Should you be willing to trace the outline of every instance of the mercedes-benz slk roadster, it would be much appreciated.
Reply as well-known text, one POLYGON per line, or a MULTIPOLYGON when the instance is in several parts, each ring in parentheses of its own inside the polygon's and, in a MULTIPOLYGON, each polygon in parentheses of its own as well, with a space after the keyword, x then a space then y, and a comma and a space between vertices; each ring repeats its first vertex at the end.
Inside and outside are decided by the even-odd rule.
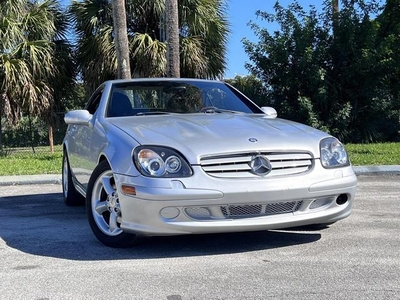
POLYGON ((94 93, 83 110, 70 111, 64 116, 68 127, 63 145, 64 149, 62 179, 64 201, 68 205, 85 204, 89 223, 94 234, 105 246, 120 247, 131 245, 141 236, 150 236, 254 231, 333 223, 350 215, 357 181, 344 146, 335 137, 305 125, 278 118, 276 110, 270 107, 259 107, 239 91, 226 83, 219 81, 175 78, 115 80, 103 83, 94 93))

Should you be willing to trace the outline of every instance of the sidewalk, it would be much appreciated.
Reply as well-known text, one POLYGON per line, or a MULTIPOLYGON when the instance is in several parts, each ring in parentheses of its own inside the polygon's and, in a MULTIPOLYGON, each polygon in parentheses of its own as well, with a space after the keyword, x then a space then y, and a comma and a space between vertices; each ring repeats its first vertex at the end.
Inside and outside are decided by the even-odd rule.
MULTIPOLYGON (((0 186, 20 185, 39 184, 62 184, 62 178, 61 174, 41 174, 43 175, 38 175, 4 176, 0 176, 0 186)), ((400 175, 400 165, 387 165, 383 166, 353 166, 353 169, 356 175, 400 175)))

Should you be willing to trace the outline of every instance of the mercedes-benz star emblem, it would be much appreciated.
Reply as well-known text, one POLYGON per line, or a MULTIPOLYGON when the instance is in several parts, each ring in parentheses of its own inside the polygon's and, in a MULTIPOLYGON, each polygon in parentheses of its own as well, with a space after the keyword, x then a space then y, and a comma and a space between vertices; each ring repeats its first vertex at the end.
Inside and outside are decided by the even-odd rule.
POLYGON ((257 155, 253 157, 250 163, 251 171, 252 173, 260 176, 264 176, 271 172, 271 168, 272 169, 270 161, 265 157, 261 155, 257 155))

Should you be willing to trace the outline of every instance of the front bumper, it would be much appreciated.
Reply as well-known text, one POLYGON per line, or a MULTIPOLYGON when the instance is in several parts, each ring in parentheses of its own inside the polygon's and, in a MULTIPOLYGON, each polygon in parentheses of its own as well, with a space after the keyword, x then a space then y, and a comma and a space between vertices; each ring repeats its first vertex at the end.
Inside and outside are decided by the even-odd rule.
POLYGON ((352 203, 354 199, 357 181, 351 167, 344 168, 339 170, 326 170, 321 167, 307 174, 283 178, 279 177, 245 180, 212 178, 198 170, 193 177, 176 180, 166 179, 155 179, 143 177, 132 177, 115 173, 122 213, 121 220, 121 228, 126 232, 144 235, 172 235, 251 231, 277 229, 314 224, 329 224, 350 216, 352 203), (121 184, 134 186, 136 190, 136 196, 129 196, 122 193, 120 188, 121 184))

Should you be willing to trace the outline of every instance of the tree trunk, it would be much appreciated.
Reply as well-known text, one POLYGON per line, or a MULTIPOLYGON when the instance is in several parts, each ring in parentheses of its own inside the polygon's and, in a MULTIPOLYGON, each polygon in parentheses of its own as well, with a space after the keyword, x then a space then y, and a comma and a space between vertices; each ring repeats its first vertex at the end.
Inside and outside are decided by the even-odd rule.
POLYGON ((332 0, 332 3, 333 15, 336 15, 339 11, 339 0, 332 0))
POLYGON ((180 77, 180 60, 179 37, 179 27, 178 4, 178 0, 166 0, 166 27, 167 49, 167 77, 180 77))
POLYGON ((126 12, 125 5, 125 0, 112 0, 113 6, 113 22, 114 26, 115 42, 117 57, 117 61, 118 79, 127 79, 131 78, 130 64, 129 53, 129 46, 127 30, 126 12))
POLYGON ((333 29, 333 35, 336 36, 336 28, 338 24, 339 12, 339 0, 332 0, 332 22, 333 26, 332 31, 333 29))
POLYGON ((50 153, 54 154, 54 144, 53 133, 53 129, 52 125, 48 125, 48 133, 49 139, 50 153))

